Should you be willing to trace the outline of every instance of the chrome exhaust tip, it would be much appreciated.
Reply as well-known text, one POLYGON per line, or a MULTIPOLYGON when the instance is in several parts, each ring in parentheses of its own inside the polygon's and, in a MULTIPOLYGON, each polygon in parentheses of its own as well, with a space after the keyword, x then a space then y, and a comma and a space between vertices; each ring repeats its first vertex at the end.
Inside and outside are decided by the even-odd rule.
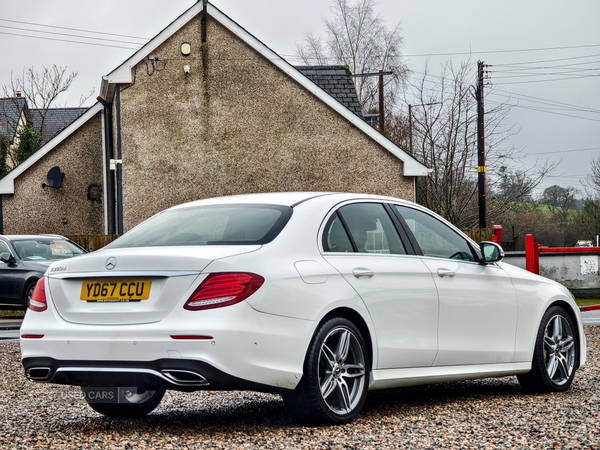
POLYGON ((34 381, 48 381, 51 377, 52 373, 50 367, 33 367, 26 370, 26 376, 29 380, 34 381))
POLYGON ((209 381, 202 375, 192 371, 179 369, 164 369, 160 372, 168 379, 176 384, 180 385, 193 386, 205 386, 209 384, 209 381))

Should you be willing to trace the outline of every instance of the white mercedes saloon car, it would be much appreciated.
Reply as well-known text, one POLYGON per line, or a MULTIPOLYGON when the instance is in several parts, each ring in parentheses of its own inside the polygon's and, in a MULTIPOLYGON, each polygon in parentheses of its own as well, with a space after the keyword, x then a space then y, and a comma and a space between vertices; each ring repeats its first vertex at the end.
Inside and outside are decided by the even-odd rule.
POLYGON ((516 376, 525 390, 539 392, 566 391, 586 358, 586 343, 578 308, 568 290, 560 284, 501 262, 503 250, 492 241, 477 245, 447 221, 419 205, 394 198, 373 195, 311 192, 255 194, 200 200, 170 208, 145 221, 101 250, 52 264, 34 290, 20 332, 23 368, 29 381, 80 386, 90 407, 107 416, 128 417, 146 415, 158 405, 166 390, 251 390, 280 393, 293 415, 307 424, 344 424, 359 415, 369 390, 488 377, 516 376))

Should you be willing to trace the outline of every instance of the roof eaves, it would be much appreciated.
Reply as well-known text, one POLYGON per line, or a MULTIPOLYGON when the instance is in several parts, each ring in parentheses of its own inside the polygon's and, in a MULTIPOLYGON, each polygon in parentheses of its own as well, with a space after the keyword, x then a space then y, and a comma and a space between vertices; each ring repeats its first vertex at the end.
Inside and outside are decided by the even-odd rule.
POLYGON ((0 194, 14 194, 14 180, 50 152, 61 143, 76 131, 99 112, 103 110, 103 106, 98 102, 92 106, 82 115, 27 159, 10 172, 0 180, 0 194))

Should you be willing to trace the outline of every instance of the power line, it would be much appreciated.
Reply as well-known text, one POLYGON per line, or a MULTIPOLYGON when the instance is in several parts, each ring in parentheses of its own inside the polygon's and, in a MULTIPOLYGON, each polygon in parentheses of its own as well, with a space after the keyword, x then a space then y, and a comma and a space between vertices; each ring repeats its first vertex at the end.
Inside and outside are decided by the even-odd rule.
POLYGON ((135 50, 139 49, 136 47, 129 47, 106 44, 102 44, 89 42, 76 41, 64 39, 60 39, 47 37, 25 35, 0 31, 0 34, 5 35, 24 37, 52 41, 64 42, 80 44, 97 46, 102 47, 119 48, 124 49, 135 50))
MULTIPOLYGON (((98 34, 113 36, 118 37, 131 38, 141 40, 148 40, 148 38, 139 37, 133 36, 110 33, 87 30, 73 28, 50 25, 34 23, 0 18, 0 21, 15 23, 30 25, 51 28, 61 29, 80 32, 98 34)), ((30 31, 35 31, 34 29, 30 31)))
POLYGON ((494 85, 510 85, 521 84, 542 83, 558 81, 563 81, 577 79, 582 79, 599 77, 600 74, 596 75, 586 75, 571 77, 558 78, 554 79, 540 80, 522 81, 508 82, 494 83, 494 85))
POLYGON ((559 62, 580 59, 596 57, 600 56, 600 54, 595 54, 593 55, 579 56, 575 57, 563 58, 547 60, 532 61, 522 62, 511 63, 499 64, 493 66, 499 67, 512 66, 516 66, 524 64, 533 64, 551 62, 559 62))
MULTIPOLYGON (((89 36, 84 36, 75 34, 61 33, 48 31, 36 30, 32 30, 25 28, 15 27, 0 25, 0 28, 10 29, 14 30, 23 31, 30 31, 36 33, 41 33, 53 35, 72 37, 94 40, 112 42, 137 45, 139 44, 135 42, 118 40, 105 38, 89 36)), ((37 37, 33 35, 29 37, 37 37)))
POLYGON ((528 153, 527 156, 534 155, 556 154, 569 153, 584 151, 596 150, 600 150, 600 147, 591 147, 589 148, 573 149, 557 151, 545 152, 528 153))
POLYGON ((512 92, 499 89, 494 89, 494 95, 499 95, 495 92, 500 92, 504 93, 509 94, 513 96, 523 97, 527 99, 533 99, 532 102, 536 100, 546 104, 551 104, 572 107, 575 109, 583 109, 592 112, 600 112, 600 110, 586 107, 582 107, 577 105, 545 99, 538 97, 522 94, 512 92))
POLYGON ((588 45, 571 46, 557 47, 546 47, 542 48, 520 49, 503 50, 485 51, 456 52, 440 53, 418 54, 407 54, 401 56, 405 57, 418 57, 441 56, 451 56, 481 54, 509 53, 526 52, 539 51, 562 50, 570 49, 591 48, 600 47, 600 44, 592 44, 588 45))

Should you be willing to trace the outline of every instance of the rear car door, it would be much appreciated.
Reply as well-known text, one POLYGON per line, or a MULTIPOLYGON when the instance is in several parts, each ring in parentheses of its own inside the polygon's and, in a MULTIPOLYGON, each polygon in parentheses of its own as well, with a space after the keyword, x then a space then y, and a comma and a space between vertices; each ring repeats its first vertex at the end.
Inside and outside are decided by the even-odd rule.
POLYGON ((329 217, 322 234, 323 256, 353 287, 365 302, 375 327, 378 352, 378 369, 431 366, 437 353, 437 333, 438 299, 436 288, 429 270, 419 257, 410 254, 388 210, 383 204, 374 202, 360 202, 343 205, 329 217))
POLYGON ((430 270, 437 287, 440 301, 438 334, 439 338, 439 350, 434 366, 473 364, 500 363, 511 362, 514 356, 517 319, 517 304, 516 295, 511 279, 501 267, 495 264, 482 264, 472 246, 462 234, 434 216, 422 210, 406 206, 395 205, 395 209, 400 215, 401 219, 422 254, 421 260, 430 270))

